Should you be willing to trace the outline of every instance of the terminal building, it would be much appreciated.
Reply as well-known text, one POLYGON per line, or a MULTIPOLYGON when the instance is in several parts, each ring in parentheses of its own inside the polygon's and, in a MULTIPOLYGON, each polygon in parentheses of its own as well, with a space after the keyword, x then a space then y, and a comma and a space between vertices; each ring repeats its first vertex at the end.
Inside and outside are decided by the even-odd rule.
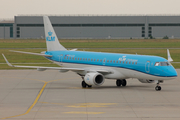
MULTIPOLYGON (((166 36, 171 39, 180 38, 180 16, 49 16, 56 33, 59 39, 134 39, 157 38, 163 38, 166 36)), ((13 22, 0 22, 0 39, 11 39, 9 38, 18 39, 45 39, 44 31, 43 16, 15 16, 13 22)))

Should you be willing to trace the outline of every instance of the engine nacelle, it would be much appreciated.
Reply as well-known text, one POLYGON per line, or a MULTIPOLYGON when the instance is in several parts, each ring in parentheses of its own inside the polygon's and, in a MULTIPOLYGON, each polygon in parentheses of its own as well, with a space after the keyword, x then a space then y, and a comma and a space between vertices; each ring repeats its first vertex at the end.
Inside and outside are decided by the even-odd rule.
POLYGON ((142 79, 137 79, 142 83, 154 83, 155 81, 156 80, 152 80, 142 79))
POLYGON ((99 86, 103 84, 105 80, 104 81, 104 76, 102 74, 98 73, 87 73, 84 78, 84 80, 86 83, 86 84, 90 85, 94 85, 99 86))

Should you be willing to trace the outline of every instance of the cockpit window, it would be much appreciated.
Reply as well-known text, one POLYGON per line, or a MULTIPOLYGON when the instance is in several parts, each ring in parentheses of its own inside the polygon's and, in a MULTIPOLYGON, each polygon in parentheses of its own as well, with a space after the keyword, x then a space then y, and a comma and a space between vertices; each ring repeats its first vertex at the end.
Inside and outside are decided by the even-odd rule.
POLYGON ((169 66, 171 65, 167 62, 160 62, 161 66, 169 66))
POLYGON ((157 62, 156 61, 155 66, 159 66, 159 64, 161 63, 157 62))
POLYGON ((168 62, 157 62, 156 61, 155 66, 169 66, 172 65, 168 62))

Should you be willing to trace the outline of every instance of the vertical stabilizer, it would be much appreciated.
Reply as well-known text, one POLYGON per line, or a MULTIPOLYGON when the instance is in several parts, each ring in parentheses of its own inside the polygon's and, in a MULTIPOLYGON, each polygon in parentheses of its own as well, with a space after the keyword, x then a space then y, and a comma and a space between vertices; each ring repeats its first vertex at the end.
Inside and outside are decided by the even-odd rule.
POLYGON ((64 50, 68 50, 62 46, 59 42, 55 32, 49 19, 48 16, 43 16, 44 23, 45 35, 46 43, 47 47, 47 51, 55 51, 64 50))

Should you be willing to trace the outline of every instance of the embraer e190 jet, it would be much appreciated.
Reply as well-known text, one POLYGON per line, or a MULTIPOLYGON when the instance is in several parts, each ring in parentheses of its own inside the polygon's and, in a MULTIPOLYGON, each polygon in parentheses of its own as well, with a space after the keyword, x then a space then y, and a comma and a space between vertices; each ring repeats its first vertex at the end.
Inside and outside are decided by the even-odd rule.
POLYGON ((92 85, 99 86, 103 84, 106 79, 115 79, 117 87, 127 85, 126 79, 131 78, 137 78, 140 82, 145 83, 157 83, 157 85, 154 89, 158 91, 161 90, 160 83, 165 80, 169 80, 173 79, 177 77, 177 73, 173 66, 169 62, 173 61, 170 55, 169 50, 167 50, 168 56, 168 61, 164 58, 156 56, 125 54, 109 53, 93 52, 79 51, 75 51, 78 49, 68 50, 59 43, 58 39, 50 21, 48 17, 44 16, 43 18, 44 22, 45 33, 46 39, 47 51, 40 53, 36 53, 17 51, 12 51, 15 52, 43 56, 49 60, 57 64, 62 67, 53 67, 23 66, 13 65, 9 63, 4 55, 3 56, 9 66, 15 67, 28 68, 35 68, 39 71, 43 71, 49 69, 59 70, 61 72, 73 71, 74 72, 81 76, 83 80, 81 84, 83 88, 92 87, 92 85))

